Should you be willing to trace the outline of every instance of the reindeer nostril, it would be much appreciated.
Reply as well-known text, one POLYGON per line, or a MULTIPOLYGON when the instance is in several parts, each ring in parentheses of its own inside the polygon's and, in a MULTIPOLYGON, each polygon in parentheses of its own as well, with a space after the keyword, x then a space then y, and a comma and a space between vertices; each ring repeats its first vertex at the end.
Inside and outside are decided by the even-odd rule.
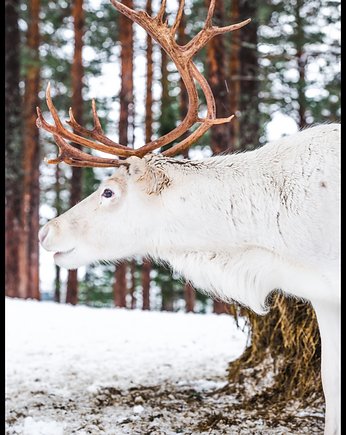
POLYGON ((39 232, 38 237, 41 244, 43 243, 47 236, 49 232, 49 226, 45 225, 39 232))

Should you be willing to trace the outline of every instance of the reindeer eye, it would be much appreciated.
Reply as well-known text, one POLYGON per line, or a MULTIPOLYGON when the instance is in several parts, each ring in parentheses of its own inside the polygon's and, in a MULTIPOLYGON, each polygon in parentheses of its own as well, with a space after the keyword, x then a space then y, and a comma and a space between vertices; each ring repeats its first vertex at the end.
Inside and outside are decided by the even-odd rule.
POLYGON ((112 190, 108 188, 104 189, 104 190, 102 194, 103 197, 107 198, 111 198, 114 194, 112 190))

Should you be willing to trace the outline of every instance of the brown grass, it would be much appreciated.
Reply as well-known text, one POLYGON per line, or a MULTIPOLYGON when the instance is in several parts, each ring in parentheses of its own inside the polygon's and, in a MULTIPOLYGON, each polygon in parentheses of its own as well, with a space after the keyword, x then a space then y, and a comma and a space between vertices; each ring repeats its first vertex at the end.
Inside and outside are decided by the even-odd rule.
POLYGON ((228 377, 231 385, 237 384, 237 389, 243 384, 243 392, 250 396, 267 400, 273 399, 276 403, 281 400, 286 401, 292 399, 304 399, 312 396, 321 398, 322 390, 320 371, 320 339, 316 317, 313 309, 310 304, 291 298, 284 297, 281 293, 273 293, 270 299, 271 310, 266 316, 259 316, 249 310, 242 308, 232 307, 234 316, 245 315, 250 328, 249 337, 250 344, 240 358, 230 363, 228 377), (273 377, 269 378, 268 373, 274 373, 273 377))

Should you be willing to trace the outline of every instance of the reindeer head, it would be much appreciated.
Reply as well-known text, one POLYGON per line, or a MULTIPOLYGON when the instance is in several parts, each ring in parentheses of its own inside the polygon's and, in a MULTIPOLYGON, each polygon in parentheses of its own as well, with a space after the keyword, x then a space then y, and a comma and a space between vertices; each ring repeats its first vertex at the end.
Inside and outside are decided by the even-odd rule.
POLYGON ((192 61, 193 56, 214 36, 241 28, 251 20, 224 27, 212 26, 212 20, 216 0, 211 0, 204 28, 189 42, 182 46, 176 43, 175 35, 183 14, 184 0, 180 2, 175 21, 171 29, 164 19, 166 0, 163 0, 159 11, 156 17, 150 17, 143 11, 135 11, 114 0, 110 0, 116 9, 141 26, 159 43, 175 63, 187 90, 189 101, 189 108, 183 121, 174 130, 159 138, 149 142, 137 149, 131 149, 124 145, 116 143, 104 135, 97 113, 94 100, 92 104, 94 126, 92 130, 87 129, 77 123, 70 108, 68 124, 72 127, 73 132, 64 127, 52 102, 49 84, 46 93, 47 104, 54 121, 54 125, 49 124, 43 117, 41 110, 37 107, 37 126, 51 133, 59 149, 59 156, 47 162, 54 164, 64 162, 72 166, 87 167, 117 167, 115 175, 103 182, 98 190, 61 216, 52 220, 41 229, 39 236, 42 245, 46 250, 56 251, 55 262, 61 266, 72 268, 101 259, 118 259, 140 253, 144 248, 135 233, 138 227, 150 229, 155 219, 148 223, 143 222, 144 214, 139 217, 138 211, 129 213, 134 201, 142 201, 145 208, 149 199, 159 195, 171 182, 170 177, 160 168, 152 164, 152 152, 176 140, 189 130, 195 123, 200 124, 191 134, 161 154, 165 156, 173 156, 185 150, 200 138, 213 125, 229 122, 234 117, 216 118, 215 100, 209 85, 192 61), (204 119, 198 115, 198 97, 196 82, 206 97, 207 113, 204 119), (117 158, 107 158, 91 155, 73 146, 69 142, 117 156, 117 158), (130 245, 129 240, 136 240, 136 248, 130 245), (113 245, 112 250, 107 251, 109 245, 113 245), (132 230, 134 237, 128 237, 132 230))
POLYGON ((98 189, 92 194, 66 212, 50 221, 42 227, 39 233, 39 239, 41 244, 46 250, 55 252, 54 261, 59 266, 71 269, 100 260, 118 260, 136 255, 146 255, 151 236, 154 236, 155 231, 159 231, 160 221, 161 196, 166 188, 170 186, 172 180, 157 163, 161 160, 160 156, 148 155, 142 158, 133 157, 127 158, 127 165, 116 168, 114 174, 102 182, 98 189))

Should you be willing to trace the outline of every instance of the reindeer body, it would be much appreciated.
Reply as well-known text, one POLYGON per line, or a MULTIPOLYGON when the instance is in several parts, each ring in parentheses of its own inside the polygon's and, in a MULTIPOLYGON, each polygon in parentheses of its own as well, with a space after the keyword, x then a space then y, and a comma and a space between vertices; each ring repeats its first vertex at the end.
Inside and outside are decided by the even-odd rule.
POLYGON ((339 125, 326 125, 306 130, 293 137, 271 143, 254 151, 207 159, 195 162, 183 162, 159 156, 153 156, 146 159, 153 173, 164 173, 162 185, 170 185, 160 192, 160 206, 152 208, 149 200, 148 216, 156 215, 157 229, 149 232, 152 238, 146 252, 157 259, 164 259, 196 285, 225 300, 234 299, 259 312, 263 309, 265 298, 272 289, 281 289, 295 296, 310 300, 315 299, 339 302, 338 274, 339 270, 339 152, 339 125))
POLYGON ((55 260, 58 265, 72 269, 98 260, 118 260, 136 255, 149 256, 168 263, 197 287, 225 301, 235 300, 260 313, 266 312, 265 300, 271 291, 279 289, 289 295, 310 300, 317 314, 322 342, 322 378, 326 402, 326 435, 339 434, 340 400, 340 258, 339 254, 340 182, 340 125, 330 124, 306 129, 292 136, 275 141, 255 150, 226 156, 218 156, 198 161, 179 160, 154 154, 141 158, 133 157, 127 158, 128 166, 117 168, 114 175, 103 183, 97 191, 65 213, 49 222, 40 231, 41 244, 48 250, 56 250, 55 260), (113 194, 111 198, 105 198, 103 193, 110 190, 113 194))

